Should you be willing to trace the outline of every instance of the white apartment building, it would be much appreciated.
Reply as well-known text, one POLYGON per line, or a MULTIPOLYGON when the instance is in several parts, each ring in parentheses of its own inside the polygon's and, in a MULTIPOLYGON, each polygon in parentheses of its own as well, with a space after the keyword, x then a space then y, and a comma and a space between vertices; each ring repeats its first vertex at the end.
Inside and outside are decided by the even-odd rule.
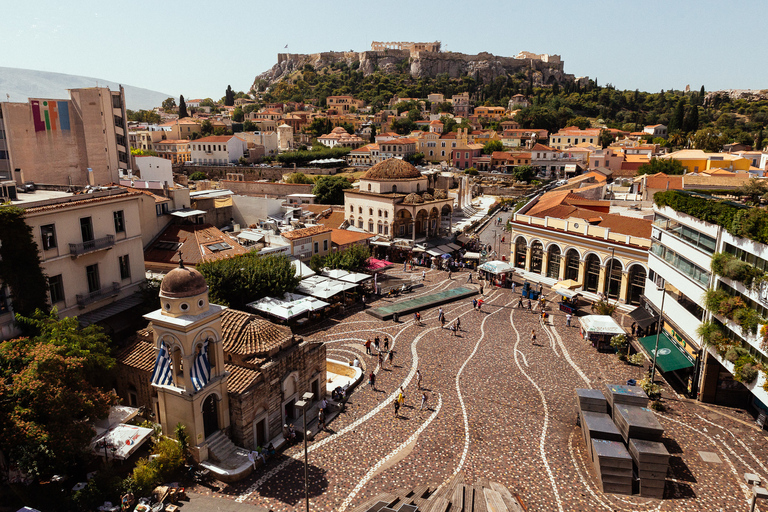
POLYGON ((239 159, 245 155, 247 147, 246 142, 242 139, 233 135, 226 136, 211 136, 202 138, 195 140, 190 143, 192 164, 219 165, 225 165, 229 163, 236 163, 239 159))
MULTIPOLYGON (((768 290, 764 284, 751 288, 743 283, 712 271, 712 259, 731 258, 764 271, 768 268, 768 245, 732 235, 725 227, 706 222, 666 206, 653 208, 655 216, 648 264, 649 274, 644 293, 644 306, 653 315, 661 314, 665 325, 661 334, 658 354, 660 371, 674 375, 688 389, 689 393, 703 401, 747 408, 768 413, 768 392, 764 387, 767 372, 759 370, 752 380, 746 379, 735 363, 742 364, 746 361, 768 365, 768 352, 758 325, 755 333, 741 327, 739 315, 724 316, 722 307, 713 312, 707 310, 707 298, 713 291, 756 312, 765 322, 768 317, 768 290), (703 325, 710 330, 703 339, 699 328, 703 325), (740 363, 735 356, 744 357, 740 363)), ((716 200, 672 190, 664 194, 685 194, 702 209, 716 200)), ((655 335, 639 339, 650 355, 655 348, 655 335)), ((726 208, 739 208, 729 203, 726 208)))
MULTIPOLYGON (((60 317, 78 316, 83 321, 90 323, 102 320, 141 303, 141 296, 136 294, 145 280, 145 275, 139 206, 140 192, 131 192, 119 187, 111 187, 106 190, 76 195, 70 193, 38 191, 33 194, 19 194, 20 198, 13 204, 25 209, 25 221, 31 228, 39 250, 42 270, 48 279, 50 304, 57 308, 60 317), (105 306, 111 306, 110 311, 101 310, 105 306)), ((0 332, 3 336, 12 335, 13 314, 7 306, 4 312, 0 310, 0 332)))

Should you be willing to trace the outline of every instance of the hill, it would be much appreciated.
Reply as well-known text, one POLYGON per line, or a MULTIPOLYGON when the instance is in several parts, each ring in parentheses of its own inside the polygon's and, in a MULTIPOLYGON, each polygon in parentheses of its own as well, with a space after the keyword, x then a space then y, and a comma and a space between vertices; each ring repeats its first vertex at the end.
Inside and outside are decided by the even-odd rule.
MULTIPOLYGON (((97 86, 108 87, 112 90, 118 90, 120 84, 111 81, 95 78, 18 68, 0 67, 0 99, 6 101, 6 94, 10 96, 10 100, 16 102, 26 102, 30 97, 36 98, 69 99, 67 89, 93 87, 97 86)), ((126 108, 131 110, 150 109, 161 105, 162 101, 172 95, 164 93, 123 84, 126 98, 126 108)))

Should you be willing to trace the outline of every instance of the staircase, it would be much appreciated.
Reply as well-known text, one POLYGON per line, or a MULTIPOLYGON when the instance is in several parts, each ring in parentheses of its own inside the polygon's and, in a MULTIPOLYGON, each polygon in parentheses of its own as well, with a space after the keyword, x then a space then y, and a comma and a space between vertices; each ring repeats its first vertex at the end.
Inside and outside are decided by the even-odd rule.
POLYGON ((237 447, 221 430, 205 439, 208 446, 209 458, 216 462, 216 466, 223 469, 234 470, 250 462, 248 459, 248 451, 237 447))
POLYGON ((462 207, 462 211, 466 217, 471 217, 477 214, 479 212, 478 211, 472 204, 462 207))

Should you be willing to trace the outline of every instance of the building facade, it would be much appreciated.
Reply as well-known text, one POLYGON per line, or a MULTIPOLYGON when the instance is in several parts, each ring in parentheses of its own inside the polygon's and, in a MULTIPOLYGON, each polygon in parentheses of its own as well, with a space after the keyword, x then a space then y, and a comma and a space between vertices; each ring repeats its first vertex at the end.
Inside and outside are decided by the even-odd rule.
POLYGON ((230 163, 235 163, 246 154, 246 144, 244 140, 236 136, 211 136, 198 139, 190 143, 192 164, 201 164, 224 165, 230 163))

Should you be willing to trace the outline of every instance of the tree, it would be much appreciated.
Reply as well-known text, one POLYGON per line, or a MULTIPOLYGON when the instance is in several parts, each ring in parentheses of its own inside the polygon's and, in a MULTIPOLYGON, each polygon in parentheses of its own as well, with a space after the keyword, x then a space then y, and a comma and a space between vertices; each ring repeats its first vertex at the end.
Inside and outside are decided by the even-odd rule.
POLYGON ((568 125, 575 126, 582 130, 589 128, 591 125, 590 120, 585 117, 576 117, 568 121, 568 125))
POLYGON ((638 175, 664 173, 668 175, 680 175, 685 174, 686 169, 683 166, 678 160, 671 159, 666 159, 652 158, 649 163, 641 165, 638 169, 637 173, 638 175))
POLYGON ((38 309, 47 310, 47 295, 48 287, 46 279, 43 274, 37 245, 33 237, 32 229, 24 220, 24 209, 7 204, 0 206, 0 282, 4 283, 10 287, 12 307, 15 313, 27 316, 31 315, 38 309))
POLYGON ((296 172, 297 173, 292 173, 285 179, 285 183, 296 184, 313 184, 314 180, 302 173, 296 172))
POLYGON ((695 149, 701 149, 707 152, 717 152, 721 150, 723 145, 728 141, 727 136, 712 128, 705 128, 697 131, 693 136, 693 145, 695 149))
POLYGON ((496 151, 503 151, 503 146, 500 140, 491 140, 486 142, 483 148, 482 152, 487 155, 491 154, 496 151))
POLYGON ((764 197, 768 192, 768 184, 765 180, 761 179, 752 178, 741 187, 740 191, 748 198, 751 203, 759 204, 762 197, 764 197))
POLYGON ((233 110, 232 116, 232 120, 235 122, 242 122, 244 119, 244 113, 242 109, 243 108, 237 107, 233 110))
POLYGON ((357 271, 363 269, 371 255, 369 247, 364 245, 355 244, 344 250, 330 253, 324 258, 322 266, 332 269, 338 269, 350 271, 357 271))
POLYGON ((685 132, 694 132, 698 129, 699 119, 698 106, 692 104, 686 111, 683 121, 683 125, 682 130, 685 132))
POLYGON ((183 95, 180 95, 179 104, 179 119, 182 119, 190 116, 188 115, 186 104, 183 95))
POLYGON ((521 181, 530 182, 536 175, 536 170, 532 166, 528 165, 524 165, 520 166, 513 167, 512 173, 516 181, 521 181))
POLYGON ((376 125, 372 124, 371 123, 371 128, 370 143, 372 143, 372 144, 376 142, 376 125))
POLYGON ((599 140, 602 148, 607 148, 614 140, 614 135, 609 131, 604 129, 600 131, 599 140))
POLYGON ((210 120, 206 119, 201 123, 200 132, 203 136, 205 136, 210 135, 213 131, 213 126, 210 120))
POLYGON ((437 107, 438 113, 454 113, 453 103, 446 101, 439 103, 437 107))
POLYGON ((197 181, 204 180, 208 179, 207 174, 201 171, 196 171, 189 176, 189 180, 192 181, 197 181))
POLYGON ((258 127, 256 124, 249 120, 245 120, 243 124, 243 131, 247 132, 256 131, 258 127))
POLYGON ((165 112, 169 112, 174 110, 176 107, 176 102, 174 98, 170 97, 162 101, 162 107, 165 112))
POLYGON ((286 292, 293 292, 299 281, 295 269, 288 258, 283 255, 259 255, 253 251, 248 253, 223 259, 202 262, 196 266, 205 278, 209 288, 210 301, 237 309, 245 310, 249 302, 268 296, 280 297, 286 292))
POLYGON ((316 181, 312 193, 316 195, 316 202, 319 204, 344 204, 344 197, 343 190, 351 188, 352 184, 343 176, 321 176, 316 181))
POLYGON ((754 140, 753 149, 756 151, 762 151, 762 150, 764 143, 763 133, 762 128, 759 128, 754 140))
POLYGON ((225 90, 224 105, 227 106, 234 106, 235 94, 230 85, 228 85, 226 91, 225 90))
POLYGON ((669 126, 670 131, 683 129, 684 113, 684 101, 682 98, 678 100, 673 116, 670 121, 669 126))
POLYGON ((32 318, 17 317, 18 321, 39 329, 37 336, 16 339, 0 343, 0 377, 3 381, 0 388, 0 450, 25 472, 36 478, 46 478, 56 474, 66 474, 88 456, 90 442, 95 433, 92 426, 94 420, 108 416, 110 406, 117 402, 116 396, 95 386, 98 377, 115 364, 109 352, 109 340, 98 327, 92 325, 80 330, 76 316, 60 320, 53 314, 49 316, 41 313, 32 318))
POLYGON ((131 155, 138 156, 158 156, 157 152, 153 150, 146 150, 134 148, 131 148, 131 155))

